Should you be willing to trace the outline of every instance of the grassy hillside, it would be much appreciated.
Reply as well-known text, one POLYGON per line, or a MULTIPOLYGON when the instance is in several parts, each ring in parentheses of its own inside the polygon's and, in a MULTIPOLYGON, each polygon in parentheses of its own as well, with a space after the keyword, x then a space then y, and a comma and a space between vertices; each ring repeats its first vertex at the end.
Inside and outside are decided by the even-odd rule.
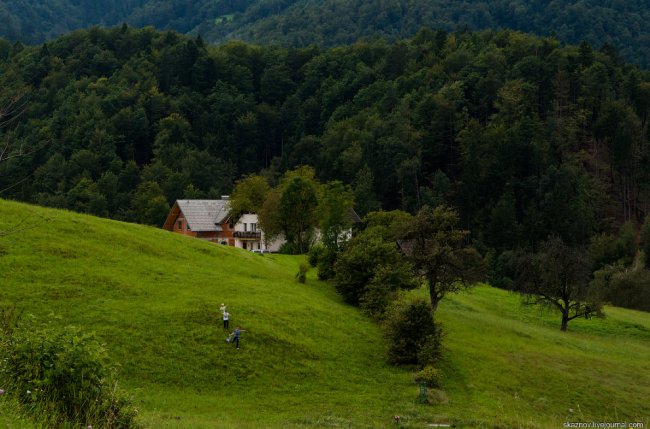
POLYGON ((386 366, 382 360, 382 342, 379 329, 353 308, 343 304, 330 286, 311 280, 305 286, 293 280, 300 258, 275 255, 259 255, 175 235, 161 230, 2 201, 0 231, 10 219, 27 218, 26 223, 36 228, 1 239, 2 304, 15 304, 40 321, 60 325, 74 324, 95 333, 106 342, 111 358, 120 365, 120 382, 132 393, 145 423, 153 428, 178 427, 297 427, 336 423, 356 427, 377 427, 389 421, 393 414, 411 414, 426 422, 433 412, 416 405, 418 389, 410 383, 410 373, 386 366), (221 302, 228 304, 233 324, 240 324, 245 330, 240 351, 227 346, 218 311, 221 302))
MULTIPOLYGON (((132 394, 146 427, 156 428, 392 427, 392 415, 403 415, 403 427, 424 427, 431 423, 452 422, 458 427, 560 427, 564 421, 619 420, 650 422, 650 360, 650 315, 610 307, 607 320, 574 320, 565 334, 560 332, 554 317, 521 308, 516 297, 486 286, 442 302, 439 316, 447 327, 444 389, 448 403, 428 405, 417 404, 418 390, 407 371, 383 364, 381 331, 355 309, 342 303, 331 287, 312 278, 304 286, 293 281, 301 258, 276 255, 259 255, 194 240, 154 229, 0 200, 0 231, 22 218, 30 229, 0 239, 0 305, 16 305, 41 322, 61 326, 72 324, 96 333, 106 344, 111 359, 119 365, 120 384, 132 394), (234 323, 245 328, 240 351, 227 346, 217 310, 221 302, 228 303, 234 323)), ((0 413, 0 426, 21 427, 12 417, 0 413)))

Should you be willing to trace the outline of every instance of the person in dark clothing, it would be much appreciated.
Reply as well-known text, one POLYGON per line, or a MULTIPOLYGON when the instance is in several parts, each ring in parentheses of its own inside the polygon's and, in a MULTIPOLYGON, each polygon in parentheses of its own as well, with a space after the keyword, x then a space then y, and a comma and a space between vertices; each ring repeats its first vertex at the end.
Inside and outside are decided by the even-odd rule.
POLYGON ((232 341, 233 341, 237 349, 239 349, 239 345, 240 337, 241 332, 246 332, 246 330, 242 330, 238 325, 233 333, 233 337, 232 341))

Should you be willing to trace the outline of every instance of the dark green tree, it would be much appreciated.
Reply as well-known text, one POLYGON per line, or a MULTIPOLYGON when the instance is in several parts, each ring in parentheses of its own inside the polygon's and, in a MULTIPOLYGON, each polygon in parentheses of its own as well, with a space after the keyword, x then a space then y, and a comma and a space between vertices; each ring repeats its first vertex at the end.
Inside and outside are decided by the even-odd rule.
POLYGON ((456 292, 471 287, 477 282, 483 280, 485 271, 483 260, 479 253, 472 247, 467 244, 469 232, 458 228, 459 218, 456 211, 446 206, 439 206, 433 209, 425 205, 410 221, 401 224, 401 231, 398 236, 400 247, 413 266, 416 273, 424 278, 428 285, 430 302, 433 311, 435 312, 440 302, 446 294, 456 292))
POLYGON ((339 251, 342 244, 350 239, 353 217, 352 208, 354 204, 354 195, 350 186, 346 185, 339 181, 329 182, 322 186, 321 193, 318 205, 318 211, 321 239, 325 247, 335 252, 339 251))
POLYGON ((430 364, 440 354, 441 330, 439 326, 435 324, 433 311, 428 303, 424 300, 418 300, 405 304, 396 306, 387 318, 384 324, 385 330, 385 336, 388 340, 387 355, 388 361, 394 364, 416 364, 423 365, 430 364), (423 353, 426 349, 428 353, 423 353))
POLYGON ((162 225, 170 209, 170 207, 159 185, 155 182, 143 182, 136 188, 131 204, 131 209, 134 214, 134 218, 140 223, 158 226, 162 225))
POLYGON ((259 214, 262 210, 264 202, 271 188, 266 178, 258 175, 249 175, 237 181, 232 193, 230 195, 230 214, 236 218, 245 213, 255 213, 259 214))
POLYGON ((264 232, 264 236, 267 246, 274 239, 282 234, 282 229, 280 219, 279 206, 281 194, 278 189, 271 189, 266 195, 265 199, 258 214, 258 220, 260 229, 264 232))
POLYGON ((283 187, 278 206, 278 217, 281 228, 288 245, 297 253, 301 254, 307 251, 313 237, 314 228, 318 225, 317 206, 318 208, 317 183, 304 177, 297 176, 289 179, 283 187))
POLYGON ((515 282, 517 289, 522 295, 526 303, 548 307, 561 312, 561 330, 566 332, 569 321, 581 317, 589 318, 593 315, 602 315, 602 294, 594 284, 590 282, 592 271, 592 262, 583 248, 567 246, 559 237, 551 237, 540 245, 539 251, 533 255, 529 253, 521 256, 517 264, 517 273, 515 282))
POLYGON ((386 240, 386 230, 381 226, 373 226, 368 228, 352 240, 349 246, 338 257, 334 266, 334 285, 345 301, 354 305, 359 305, 367 312, 375 317, 381 317, 388 306, 395 298, 398 291, 404 289, 411 289, 417 286, 418 282, 412 273, 412 267, 400 252, 394 240, 386 240))

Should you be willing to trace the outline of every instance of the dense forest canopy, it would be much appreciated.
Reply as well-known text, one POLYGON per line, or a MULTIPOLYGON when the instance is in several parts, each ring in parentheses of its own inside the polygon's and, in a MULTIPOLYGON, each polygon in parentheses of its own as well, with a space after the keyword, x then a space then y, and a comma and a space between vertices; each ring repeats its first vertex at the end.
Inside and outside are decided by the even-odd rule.
POLYGON ((138 27, 150 25, 162 30, 169 29, 201 36, 208 42, 222 42, 233 38, 260 44, 276 44, 288 47, 304 47, 314 43, 324 47, 352 43, 361 38, 381 37, 392 41, 412 36, 423 26, 447 31, 509 28, 544 36, 555 35, 561 42, 577 44, 584 40, 597 48, 605 44, 616 47, 624 58, 647 68, 650 64, 650 8, 645 0, 610 1, 606 0, 556 0, 550 1, 526 0, 455 1, 443 0, 326 0, 317 2, 309 0, 196 0, 115 0, 108 2, 60 0, 12 1, 0 0, 0 37, 25 43, 41 43, 72 30, 93 25, 118 25, 124 22, 138 27))
POLYGON ((422 30, 411 40, 362 42, 326 50, 271 48, 233 42, 217 47, 175 33, 123 27, 80 30, 36 48, 0 41, 0 105, 21 95, 27 109, 0 133, 0 138, 14 148, 30 148, 22 155, 0 163, 1 196, 130 221, 159 224, 176 198, 210 198, 231 192, 234 181, 244 174, 259 172, 273 184, 284 171, 302 165, 313 165, 320 181, 340 180, 353 186, 357 209, 362 215, 378 207, 416 212, 421 206, 446 204, 458 207, 463 225, 484 248, 499 252, 536 243, 555 233, 569 243, 585 243, 598 234, 614 233, 624 221, 640 222, 647 216, 650 199, 649 137, 650 81, 648 73, 621 62, 612 50, 594 50, 587 44, 563 47, 555 38, 539 38, 511 31, 451 34, 422 30))

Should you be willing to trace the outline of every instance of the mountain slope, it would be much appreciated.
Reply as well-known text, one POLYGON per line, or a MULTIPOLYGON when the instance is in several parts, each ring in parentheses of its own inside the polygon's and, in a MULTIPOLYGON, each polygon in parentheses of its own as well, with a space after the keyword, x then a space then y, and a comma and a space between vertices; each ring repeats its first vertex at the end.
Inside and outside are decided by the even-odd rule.
POLYGON ((566 334, 559 331, 556 317, 521 308, 515 295, 484 286, 470 293, 451 297, 442 302, 439 315, 446 329, 443 392, 436 393, 443 403, 432 405, 417 404, 418 389, 407 370, 385 366, 382 358, 383 342, 378 328, 353 308, 344 305, 330 286, 310 278, 304 286, 292 279, 302 258, 277 255, 259 255, 211 244, 150 228, 0 200, 0 231, 22 218, 31 229, 0 239, 1 305, 15 304, 40 322, 56 326, 73 324, 95 333, 106 343, 110 358, 119 365, 119 381, 133 396, 146 426, 158 428, 392 427, 392 415, 402 415, 404 427, 422 427, 431 423, 452 423, 457 427, 560 427, 564 421, 649 421, 650 374, 647 357, 650 352, 650 317, 645 313, 609 308, 606 320, 574 320, 566 334), (234 323, 246 329, 239 352, 226 345, 218 316, 219 303, 228 303, 234 323))
POLYGON ((208 40, 239 38, 256 43, 275 43, 287 46, 306 46, 313 43, 328 46, 352 43, 360 38, 386 37, 391 40, 413 36, 422 26, 451 31, 465 28, 472 30, 509 28, 545 36, 555 34, 560 41, 577 44, 584 40, 596 47, 608 43, 617 47, 625 58, 647 67, 650 63, 650 29, 647 24, 650 19, 650 10, 647 3, 639 0, 626 2, 555 0, 550 2, 533 0, 522 1, 498 0, 483 1, 417 0, 370 0, 327 0, 320 2, 309 0, 271 2, 277 9, 252 6, 232 21, 218 20, 204 24, 199 28, 208 40))
POLYGON ((539 242, 554 233, 569 242, 587 243, 595 234, 613 234, 624 221, 643 222, 650 197, 650 126, 650 75, 588 46, 562 46, 555 40, 509 31, 455 34, 421 31, 416 37, 391 44, 379 41, 323 50, 270 48, 235 42, 220 46, 206 46, 204 41, 152 30, 119 27, 77 31, 41 47, 11 48, 9 58, 0 62, 0 107, 9 104, 14 93, 23 96, 25 110, 0 130, 0 138, 15 150, 30 148, 24 155, 0 162, 0 187, 5 197, 123 220, 160 225, 176 198, 215 198, 232 191, 234 182, 246 174, 263 173, 272 183, 290 168, 311 164, 321 182, 340 180, 354 187, 362 216, 374 207, 415 212, 422 206, 444 203, 457 207, 467 228, 487 246, 498 251, 539 242))
POLYGON ((450 31, 465 28, 472 30, 510 28, 542 35, 554 34, 564 43, 578 43, 585 40, 598 48, 606 42, 617 47, 625 58, 647 68, 650 63, 650 7, 642 0, 612 2, 604 0, 556 0, 549 2, 530 0, 451 1, 447 0, 327 0, 318 2, 311 0, 247 0, 235 2, 231 0, 206 1, 164 0, 115 0, 111 2, 100 2, 61 0, 55 2, 14 0, 10 1, 1 0, 0 17, 4 25, 0 30, 0 37, 32 43, 39 43, 75 29, 95 25, 115 25, 124 22, 137 26, 152 25, 159 29, 172 29, 186 33, 201 34, 210 41, 217 42, 235 38, 261 44, 280 44, 286 46, 305 46, 315 43, 325 47, 351 43, 360 38, 385 37, 391 39, 411 37, 423 26, 450 31))

